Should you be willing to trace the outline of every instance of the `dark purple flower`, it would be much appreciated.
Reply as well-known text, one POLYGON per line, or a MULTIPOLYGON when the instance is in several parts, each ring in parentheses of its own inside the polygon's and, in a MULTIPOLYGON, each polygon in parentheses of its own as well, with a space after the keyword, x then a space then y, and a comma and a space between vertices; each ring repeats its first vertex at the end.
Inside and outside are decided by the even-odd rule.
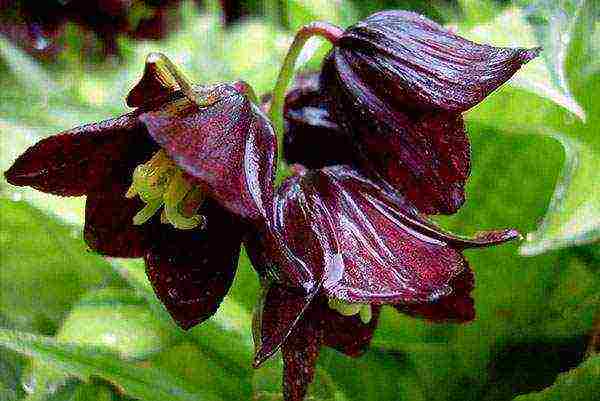
POLYGON ((375 14, 347 29, 337 40, 332 51, 325 60, 322 68, 320 95, 328 98, 329 117, 337 122, 352 138, 364 168, 373 172, 404 193, 413 204, 426 214, 453 213, 464 203, 464 187, 470 171, 470 150, 461 113, 478 103, 512 76, 522 65, 535 57, 541 49, 521 49, 499 48, 474 43, 458 36, 420 15, 403 11, 387 11, 375 14))
POLYGON ((27 186, 61 196, 87 196, 84 237, 91 249, 104 255, 118 257, 144 257, 149 278, 158 296, 178 323, 186 329, 213 315, 229 288, 235 273, 240 247, 246 224, 265 218, 272 203, 276 148, 276 139, 270 124, 246 95, 247 85, 243 83, 177 88, 176 81, 169 81, 168 67, 163 56, 152 54, 149 58, 145 74, 128 99, 137 110, 117 118, 72 129, 40 141, 19 157, 4 175, 12 185, 27 186))
POLYGON ((474 303, 470 296, 473 285, 473 275, 462 253, 463 249, 489 246, 502 243, 518 237, 516 230, 490 231, 469 239, 448 234, 424 218, 410 202, 382 182, 374 182, 350 166, 334 166, 316 170, 309 170, 287 179, 277 191, 270 231, 262 232, 263 251, 252 245, 248 255, 270 283, 259 311, 256 337, 258 345, 255 364, 259 364, 282 347, 285 365, 284 392, 287 400, 301 400, 312 377, 320 345, 328 345, 354 357, 364 350, 372 336, 380 304, 395 305, 398 310, 435 321, 467 322, 474 318, 474 303))

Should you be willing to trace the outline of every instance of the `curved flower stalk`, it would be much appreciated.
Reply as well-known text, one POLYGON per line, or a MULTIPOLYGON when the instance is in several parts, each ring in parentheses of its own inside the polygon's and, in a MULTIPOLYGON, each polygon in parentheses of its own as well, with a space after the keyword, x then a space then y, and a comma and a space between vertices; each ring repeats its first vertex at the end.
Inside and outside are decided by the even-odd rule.
POLYGON ((144 257, 149 278, 157 295, 180 326, 187 329, 211 316, 216 310, 233 281, 243 235, 247 224, 265 218, 272 200, 276 150, 276 140, 271 125, 249 98, 250 88, 243 82, 210 86, 191 86, 166 57, 151 53, 142 78, 128 96, 128 104, 138 109, 120 117, 72 129, 40 141, 19 157, 5 174, 9 183, 63 196, 87 196, 84 238, 91 249, 103 255, 118 257, 144 257))

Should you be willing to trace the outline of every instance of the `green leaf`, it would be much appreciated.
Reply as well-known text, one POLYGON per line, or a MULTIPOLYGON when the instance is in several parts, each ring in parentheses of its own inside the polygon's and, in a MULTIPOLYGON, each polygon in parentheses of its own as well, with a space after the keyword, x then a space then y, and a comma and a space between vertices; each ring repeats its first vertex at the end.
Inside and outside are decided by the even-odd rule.
MULTIPOLYGON (((233 295, 227 295, 216 314, 206 321, 187 332, 178 328, 172 323, 172 335, 180 335, 195 343, 205 352, 216 360, 227 361, 229 367, 234 368, 241 373, 246 372, 251 365, 254 351, 251 335, 251 326, 252 318, 250 313, 245 306, 239 303, 233 295)), ((150 305, 156 317, 163 321, 171 321, 167 312, 157 299, 145 275, 145 268, 142 260, 120 259, 112 259, 113 265, 120 273, 146 300, 150 305)), ((234 295, 238 287, 242 287, 242 281, 251 282, 248 276, 250 272, 246 271, 246 273, 238 272, 233 285, 234 295)))
MULTIPOLYGON (((564 77, 564 69, 566 49, 570 42, 566 41, 552 51, 542 51, 542 57, 533 60, 520 70, 510 82, 511 85, 523 88, 535 94, 551 100, 585 121, 585 112, 569 91, 566 81, 560 80, 555 77, 564 77)), ((479 25, 467 32, 463 32, 466 37, 479 42, 492 44, 496 46, 519 47, 534 47, 542 45, 534 27, 527 22, 525 14, 520 8, 513 7, 504 11, 490 23, 479 25), (512 34, 506 35, 507 31, 512 34)), ((555 26, 545 26, 548 35, 550 30, 557 30, 555 26)), ((560 40, 571 39, 564 37, 560 40)), ((573 23, 571 18, 569 23, 573 23)), ((543 29, 538 27, 538 31, 543 29)), ((576 18, 576 15, 570 17, 576 18)))
POLYGON ((107 288, 88 293, 74 306, 58 331, 56 338, 58 342, 86 345, 105 349, 118 354, 122 359, 141 359, 160 351, 178 338, 171 331, 171 327, 163 325, 160 321, 154 318, 144 299, 136 296, 129 290, 107 288))
POLYGON ((597 400, 600 393, 600 356, 593 356, 576 368, 566 373, 560 375, 553 385, 542 391, 516 397, 514 401, 584 401, 597 400))
POLYGON ((593 189, 599 185, 598 174, 600 167, 600 155, 588 145, 570 138, 565 135, 555 134, 555 138, 561 142, 565 150, 566 156, 566 161, 553 196, 548 208, 547 214, 537 230, 527 235, 527 242, 521 247, 520 252, 524 255, 535 255, 550 250, 570 246, 591 243, 600 237, 600 195, 593 189))
POLYGON ((115 356, 90 347, 62 344, 53 339, 0 328, 0 345, 31 357, 41 362, 52 365, 81 379, 86 380, 93 376, 98 376, 108 381, 133 397, 148 401, 162 401, 166 400, 183 401, 220 400, 210 389, 200 389, 162 369, 141 366, 121 360, 115 356))
POLYGON ((511 82, 512 87, 505 87, 468 113, 469 120, 495 127, 502 131, 515 134, 533 134, 550 136, 561 143, 565 151, 565 162, 545 217, 538 228, 527 236, 527 241, 519 251, 524 255, 534 255, 552 250, 595 242, 600 236, 600 192, 592 190, 600 184, 596 171, 600 165, 600 145, 598 125, 598 105, 592 101, 600 87, 600 74, 591 72, 593 64, 591 60, 598 57, 597 50, 589 42, 600 25, 590 21, 594 12, 589 1, 569 1, 561 8, 549 2, 541 2, 530 11, 528 18, 517 8, 510 9, 499 17, 493 24, 474 28, 471 32, 473 38, 489 38, 494 44, 517 45, 516 39, 526 45, 547 44, 544 54, 544 59, 534 60, 519 71, 511 82), (530 95, 523 88, 555 102, 548 102, 530 95), (562 111, 566 109, 579 116, 585 123, 562 111), (516 35, 497 35, 507 29, 516 35))
POLYGON ((169 348, 149 359, 144 363, 157 369, 168 371, 187 382, 194 383, 195 387, 210 389, 219 394, 223 400, 250 400, 252 391, 250 379, 251 369, 249 364, 243 372, 236 369, 231 369, 227 362, 212 356, 205 352, 192 342, 185 342, 169 348))
POLYGON ((0 198, 0 246, 2 250, 0 261, 0 312, 14 327, 37 331, 49 334, 54 332, 69 309, 83 293, 92 288, 112 282, 116 283, 121 282, 100 256, 87 253, 78 229, 60 224, 23 202, 15 202, 0 198))

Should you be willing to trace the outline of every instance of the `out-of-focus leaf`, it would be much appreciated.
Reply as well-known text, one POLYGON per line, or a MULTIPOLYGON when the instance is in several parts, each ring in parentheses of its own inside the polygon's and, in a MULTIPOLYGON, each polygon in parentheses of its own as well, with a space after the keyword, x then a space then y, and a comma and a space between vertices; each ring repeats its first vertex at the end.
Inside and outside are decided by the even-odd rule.
POLYGON ((600 236, 600 191, 592 190, 600 185, 600 177, 595 173, 600 165, 600 145, 598 125, 598 103, 593 101, 600 86, 600 74, 590 72, 592 60, 600 55, 589 53, 599 50, 590 44, 600 24, 592 22, 594 13, 599 13, 588 0, 562 2, 540 2, 529 8, 529 17, 525 18, 524 13, 515 8, 508 11, 491 24, 475 28, 471 32, 473 39, 487 38, 495 44, 514 45, 532 45, 549 42, 543 54, 545 58, 533 61, 522 69, 511 82, 512 87, 506 87, 469 113, 468 118, 510 133, 521 134, 526 133, 552 136, 563 145, 565 152, 565 163, 546 215, 538 228, 528 236, 520 251, 523 255, 534 255, 551 250, 595 242, 600 236), (585 120, 581 121, 552 104, 528 95, 514 86, 524 88, 547 98, 585 120), (514 35, 496 35, 492 33, 508 30, 514 35), (572 94, 570 88, 576 88, 572 94))
MULTIPOLYGON (((555 52, 542 52, 542 56, 530 62, 511 79, 511 85, 523 88, 535 94, 551 100, 585 121, 585 112, 569 91, 566 82, 559 84, 555 77, 564 74, 565 57, 569 42, 565 40, 555 52), (548 65, 554 68, 560 65, 561 73, 551 70, 548 65)), ((525 14, 520 8, 513 7, 504 11, 490 23, 479 25, 467 32, 463 32, 467 37, 473 40, 498 46, 517 47, 533 47, 542 45, 533 27, 527 22, 525 14), (510 35, 505 34, 510 31, 510 35)), ((572 23, 572 18, 576 18, 575 14, 568 20, 572 23)), ((571 39, 564 37, 560 40, 571 39)), ((538 31, 544 28, 540 26, 538 31)))
POLYGON ((584 143, 578 142, 564 135, 555 134, 555 136, 562 144, 566 154, 566 162, 556 188, 546 216, 536 231, 527 235, 527 242, 521 248, 521 253, 525 255, 535 255, 548 250, 593 242, 600 237, 600 194, 593 188, 599 188, 600 184, 598 173, 600 169, 600 155, 590 146, 584 143))
POLYGON ((141 366, 121 360, 113 354, 108 354, 93 348, 58 343, 53 339, 0 328, 0 345, 31 357, 41 362, 50 364, 81 379, 86 380, 94 376, 103 378, 133 397, 148 401, 162 401, 166 400, 181 401, 220 400, 209 388, 200 389, 165 370, 141 366))
POLYGON ((147 306, 145 300, 135 295, 129 290, 109 288, 87 293, 72 309, 59 330, 56 337, 59 342, 93 346, 103 348, 119 354, 122 359, 140 359, 157 352, 168 346, 177 338, 171 335, 170 328, 162 325, 154 316, 147 306))
MULTIPOLYGON (((240 372, 247 371, 251 365, 254 351, 251 335, 251 325, 252 317, 248 310, 231 296, 227 296, 214 316, 186 333, 177 327, 173 327, 173 335, 181 335, 196 343, 205 352, 216 360, 225 361, 240 372)), ((148 281, 145 277, 143 262, 139 260, 123 259, 113 259, 112 263, 125 279, 150 303, 157 318, 163 320, 170 320, 167 311, 162 307, 154 294, 148 281)), ((241 274, 239 272, 234 282, 233 289, 239 284, 241 274)))
POLYGON ((28 396, 24 401, 116 401, 117 397, 109 386, 98 383, 84 383, 76 379, 72 378, 63 383, 55 386, 49 391, 39 396, 35 395, 28 396))
POLYGON ((591 401, 600 399, 600 356, 593 356, 576 368, 566 373, 560 375, 554 384, 550 387, 540 392, 519 396, 513 400, 518 401, 591 401))
POLYGON ((0 311, 14 327, 42 332, 48 334, 53 333, 74 302, 87 290, 111 282, 119 282, 118 278, 99 256, 87 253, 78 229, 60 224, 24 202, 15 202, 5 199, 0 199, 0 246, 3 251, 0 260, 0 311))
POLYGON ((250 379, 251 367, 248 365, 244 373, 230 369, 217 358, 212 357, 204 352, 191 342, 186 342, 167 349, 144 362, 153 368, 164 370, 188 382, 193 383, 198 388, 211 389, 219 394, 223 400, 251 400, 251 384, 250 379))
POLYGON ((7 350, 3 350, 0 354, 0 400, 15 401, 22 398, 24 394, 20 379, 22 369, 25 361, 23 357, 15 352, 7 350))

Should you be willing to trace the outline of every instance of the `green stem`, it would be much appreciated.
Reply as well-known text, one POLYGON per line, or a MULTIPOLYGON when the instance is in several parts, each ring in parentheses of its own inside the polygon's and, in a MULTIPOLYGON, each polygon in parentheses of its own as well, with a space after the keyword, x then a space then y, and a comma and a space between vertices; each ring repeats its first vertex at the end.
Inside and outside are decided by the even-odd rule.
POLYGON ((289 49, 279 73, 272 95, 271 106, 269 112, 269 116, 278 137, 278 145, 280 160, 282 160, 283 140, 284 129, 283 120, 283 110, 285 93, 294 75, 296 61, 302 49, 308 40, 314 36, 320 36, 328 40, 333 44, 337 41, 344 31, 337 26, 324 22, 314 22, 302 27, 297 33, 289 49))

